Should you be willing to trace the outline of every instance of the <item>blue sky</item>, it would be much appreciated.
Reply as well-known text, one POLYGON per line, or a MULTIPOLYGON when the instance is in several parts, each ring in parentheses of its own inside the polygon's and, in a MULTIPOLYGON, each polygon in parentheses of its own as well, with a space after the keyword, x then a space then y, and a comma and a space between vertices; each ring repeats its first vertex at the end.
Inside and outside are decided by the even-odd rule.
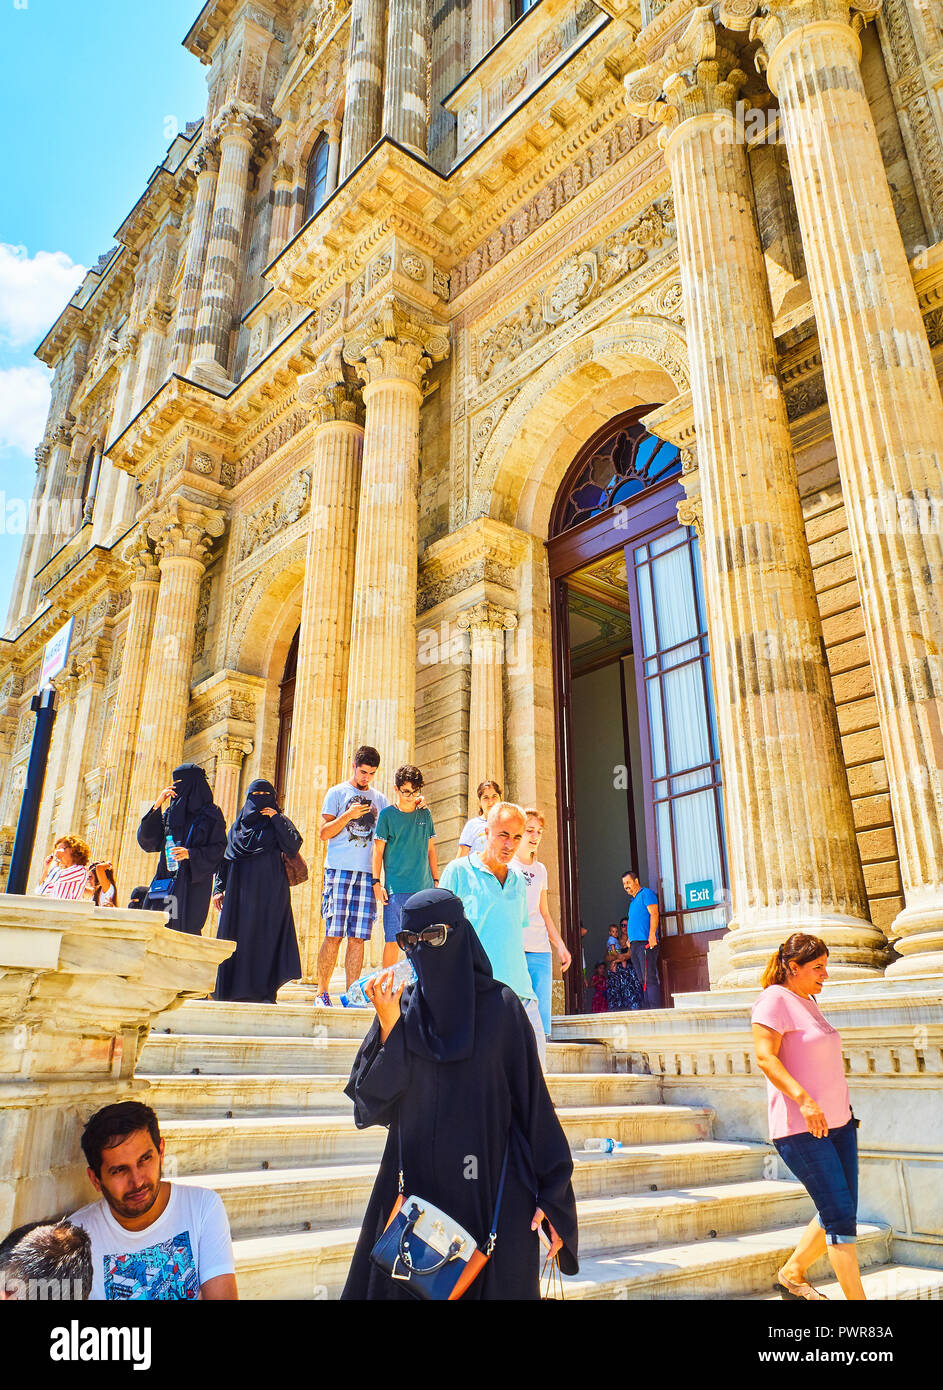
POLYGON ((45 425, 51 374, 32 354, 90 265, 114 244, 114 233, 140 195, 176 132, 205 111, 205 68, 180 43, 201 9, 201 0, 0 0, 0 50, 3 54, 3 99, 5 106, 4 176, 0 183, 0 515, 0 631, 5 623, 22 536, 10 533, 18 499, 31 497, 34 478, 33 452, 45 425))

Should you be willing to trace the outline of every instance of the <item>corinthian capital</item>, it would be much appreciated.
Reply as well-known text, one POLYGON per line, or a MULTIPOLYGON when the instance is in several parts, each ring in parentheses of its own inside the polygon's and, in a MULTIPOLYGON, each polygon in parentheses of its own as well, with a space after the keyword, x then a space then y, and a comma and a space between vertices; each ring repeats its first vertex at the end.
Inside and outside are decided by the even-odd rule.
POLYGON ((299 402, 310 411, 312 418, 321 424, 337 421, 359 423, 362 412, 362 403, 359 391, 345 376, 341 341, 320 359, 314 370, 298 378, 296 395, 299 402))
POLYGON ((517 615, 510 609, 486 600, 463 610, 456 616, 456 624, 461 630, 484 629, 503 631, 516 629, 518 622, 517 615))
POLYGON ((668 48, 660 59, 641 70, 629 73, 624 80, 630 111, 671 129, 690 117, 727 111, 732 113, 747 74, 740 66, 740 51, 715 21, 713 5, 702 5, 695 10, 679 41, 668 48))
POLYGON ((225 518, 223 513, 177 495, 171 499, 163 510, 150 518, 147 524, 147 534, 154 543, 159 560, 174 558, 187 558, 196 560, 204 565, 208 562, 212 540, 221 536, 225 529, 225 518))
POLYGON ((824 24, 847 26, 856 34, 877 15, 884 0, 719 0, 715 7, 720 23, 733 31, 748 32, 751 41, 759 40, 761 45, 755 56, 756 66, 762 70, 768 68, 779 46, 784 39, 811 25, 824 24))
POLYGON ((254 141, 255 129, 254 113, 248 106, 238 101, 233 101, 226 104, 217 114, 213 122, 212 131, 213 136, 223 142, 236 138, 244 140, 250 144, 254 141))
POLYGON ((253 750, 253 742, 248 739, 236 737, 227 734, 217 737, 213 742, 213 750, 219 763, 234 767, 241 768, 244 759, 253 750))
POLYGON ((129 542, 122 552, 122 558, 132 572, 132 582, 157 582, 159 578, 157 560, 145 535, 141 535, 129 542))
POLYGON ((214 138, 203 142, 188 161, 188 169, 198 177, 205 172, 218 172, 219 157, 218 144, 214 138))
POLYGON ((368 384, 381 380, 405 380, 420 388, 424 373, 432 363, 443 360, 449 353, 449 339, 447 329, 399 300, 395 294, 389 294, 371 310, 358 328, 344 342, 343 357, 368 384))

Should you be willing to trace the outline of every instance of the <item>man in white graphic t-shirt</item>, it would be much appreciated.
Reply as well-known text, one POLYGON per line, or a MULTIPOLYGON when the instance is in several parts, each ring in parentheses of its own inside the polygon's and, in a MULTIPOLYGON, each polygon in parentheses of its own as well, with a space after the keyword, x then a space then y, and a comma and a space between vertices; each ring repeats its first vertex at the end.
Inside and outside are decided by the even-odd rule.
POLYGON ((155 1112, 143 1103, 130 1101, 106 1106, 89 1119, 81 1139, 91 1182, 103 1197, 71 1215, 71 1223, 86 1230, 92 1244, 92 1300, 137 1301, 236 1300, 237 1292, 229 1222, 219 1194, 209 1189, 162 1179, 164 1148, 155 1112))

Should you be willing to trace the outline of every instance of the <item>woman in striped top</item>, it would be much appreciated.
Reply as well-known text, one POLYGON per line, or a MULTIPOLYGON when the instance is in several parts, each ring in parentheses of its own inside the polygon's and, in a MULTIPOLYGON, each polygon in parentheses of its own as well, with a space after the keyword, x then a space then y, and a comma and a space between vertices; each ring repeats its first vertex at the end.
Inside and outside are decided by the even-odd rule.
POLYGON ((44 878, 35 890, 37 894, 61 899, 78 900, 83 899, 88 875, 89 847, 83 840, 74 836, 65 836, 56 841, 53 853, 47 856, 44 862, 44 878))

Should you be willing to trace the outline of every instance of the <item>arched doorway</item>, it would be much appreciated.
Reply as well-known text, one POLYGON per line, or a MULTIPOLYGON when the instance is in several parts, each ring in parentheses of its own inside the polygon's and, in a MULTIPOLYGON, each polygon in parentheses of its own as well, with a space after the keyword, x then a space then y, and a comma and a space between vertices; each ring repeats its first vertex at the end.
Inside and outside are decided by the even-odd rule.
MULTIPOLYGON (((677 524, 676 505, 681 496, 679 450, 649 434, 639 420, 654 407, 645 405, 613 418, 588 441, 564 477, 552 509, 548 550, 552 590, 561 906, 576 960, 582 943, 588 968, 604 956, 607 927, 625 916, 629 902, 621 885, 621 873, 631 865, 659 897, 663 995, 707 987, 707 945, 726 930, 726 869, 720 771, 698 544, 694 529, 677 524)), ((574 1011, 583 1007, 575 971, 566 1005, 574 1011)))
POLYGON ((279 802, 284 805, 291 749, 291 737, 297 666, 297 661, 300 627, 295 632, 289 648, 282 677, 279 683, 278 727, 275 764, 275 787, 279 802))

